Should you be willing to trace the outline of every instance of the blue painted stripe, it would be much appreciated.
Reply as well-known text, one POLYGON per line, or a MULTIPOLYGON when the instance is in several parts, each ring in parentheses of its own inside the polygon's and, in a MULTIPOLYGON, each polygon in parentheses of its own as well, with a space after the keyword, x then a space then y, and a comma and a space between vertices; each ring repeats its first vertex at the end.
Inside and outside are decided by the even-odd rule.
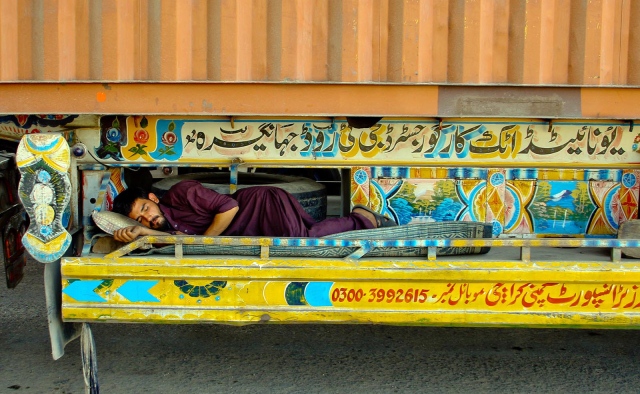
POLYGON ((526 179, 533 180, 538 178, 538 170, 530 168, 517 168, 515 169, 507 169, 506 174, 506 178, 512 180, 524 180, 526 179))
POLYGON ((130 302, 161 302, 158 298, 149 293, 149 290, 159 282, 158 280, 128 280, 115 291, 130 302))
MULTIPOLYGON (((368 240, 346 239, 308 239, 307 246, 334 246, 357 247, 365 245, 369 245, 373 247, 404 247, 408 246, 417 247, 426 247, 430 246, 441 247, 448 247, 460 240, 456 239, 412 239, 390 240, 368 240)), ((640 240, 630 240, 613 238, 615 239, 601 239, 599 243, 595 240, 574 239, 582 246, 617 247, 640 247, 640 240)), ((277 244, 280 246, 292 246, 291 239, 283 239, 277 244)), ((507 240, 477 239, 473 241, 492 241, 499 245, 507 240)), ((535 244, 535 239, 531 241, 535 244)), ((524 243, 527 243, 525 239, 524 243)))
POLYGON ((305 298, 308 304, 312 306, 319 307, 332 306, 330 295, 330 291, 333 284, 333 282, 309 282, 305 289, 305 298))
POLYGON ((102 280, 76 280, 68 285, 63 291, 63 293, 77 301, 82 302, 105 302, 107 301, 96 293, 95 294, 95 290, 102 282, 102 280))
POLYGON ((36 145, 31 139, 27 138, 25 140, 26 142, 32 150, 39 152, 45 152, 50 150, 56 146, 60 141, 62 137, 58 136, 52 139, 49 143, 42 145, 36 145))

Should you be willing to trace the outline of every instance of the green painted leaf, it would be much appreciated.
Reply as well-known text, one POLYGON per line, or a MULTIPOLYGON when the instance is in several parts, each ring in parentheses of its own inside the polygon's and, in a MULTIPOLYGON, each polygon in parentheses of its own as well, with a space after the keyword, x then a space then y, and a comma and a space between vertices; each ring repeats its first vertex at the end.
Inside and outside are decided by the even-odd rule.
POLYGON ((144 115, 143 117, 140 124, 143 129, 147 127, 148 125, 148 121, 146 117, 144 115))

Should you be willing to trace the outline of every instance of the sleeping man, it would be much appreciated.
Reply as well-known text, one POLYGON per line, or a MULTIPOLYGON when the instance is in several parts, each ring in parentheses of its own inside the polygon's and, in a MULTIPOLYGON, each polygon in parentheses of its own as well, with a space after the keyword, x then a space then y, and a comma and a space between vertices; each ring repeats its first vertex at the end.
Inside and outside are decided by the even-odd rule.
POLYGON ((152 235, 182 234, 216 236, 320 237, 352 230, 397 226, 396 222, 363 206, 356 206, 348 216, 337 218, 331 218, 316 222, 292 195, 280 188, 264 186, 249 187, 239 190, 232 195, 221 194, 206 188, 199 181, 185 180, 176 184, 160 199, 154 194, 140 188, 130 188, 117 195, 114 201, 113 211, 127 216, 139 222, 141 226, 131 226, 114 232, 114 237, 117 241, 130 242, 139 236, 152 235))

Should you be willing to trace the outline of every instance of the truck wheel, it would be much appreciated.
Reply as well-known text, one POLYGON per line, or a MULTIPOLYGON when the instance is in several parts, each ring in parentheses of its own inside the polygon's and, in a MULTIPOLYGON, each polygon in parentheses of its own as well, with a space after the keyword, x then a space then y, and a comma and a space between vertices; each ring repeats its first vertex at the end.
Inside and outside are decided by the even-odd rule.
MULTIPOLYGON (((292 194, 308 213, 317 221, 325 219, 327 211, 327 193, 324 185, 307 178, 290 176, 250 173, 238 173, 238 190, 243 188, 255 186, 272 186, 280 188, 292 194)), ((206 187, 222 194, 229 194, 229 187, 230 177, 229 173, 219 173, 212 172, 208 173, 196 173, 174 176, 163 179, 153 184, 152 192, 160 197, 173 185, 183 180, 195 180, 199 181, 206 187)))

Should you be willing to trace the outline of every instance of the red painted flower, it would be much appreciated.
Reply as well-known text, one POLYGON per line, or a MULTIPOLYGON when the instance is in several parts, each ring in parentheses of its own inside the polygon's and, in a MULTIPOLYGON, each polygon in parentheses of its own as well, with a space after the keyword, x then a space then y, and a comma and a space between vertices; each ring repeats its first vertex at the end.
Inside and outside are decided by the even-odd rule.
POLYGON ((177 137, 175 133, 170 131, 163 133, 162 139, 162 143, 166 145, 167 146, 172 146, 176 144, 177 142, 177 137))
POLYGON ((149 135, 147 131, 143 129, 138 129, 134 134, 134 141, 140 144, 143 144, 147 142, 149 138, 149 135))

